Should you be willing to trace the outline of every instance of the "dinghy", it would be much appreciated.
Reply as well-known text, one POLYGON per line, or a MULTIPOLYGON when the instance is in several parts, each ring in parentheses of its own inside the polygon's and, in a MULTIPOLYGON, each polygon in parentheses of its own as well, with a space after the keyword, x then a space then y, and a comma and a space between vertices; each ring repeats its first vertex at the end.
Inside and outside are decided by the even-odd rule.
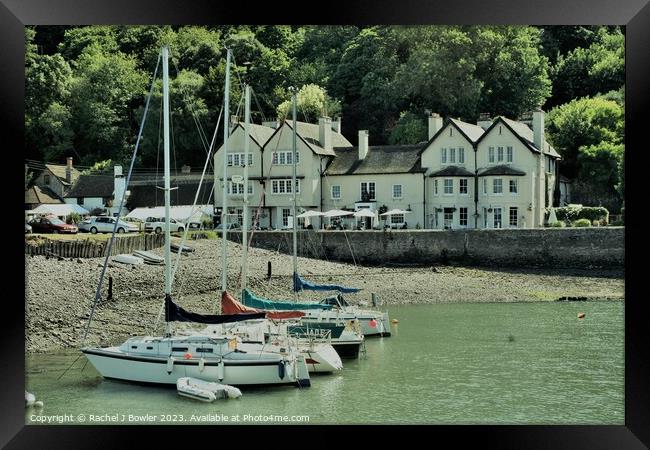
POLYGON ((241 392, 238 388, 220 383, 210 382, 195 378, 189 377, 182 377, 177 380, 177 393, 181 396, 207 402, 212 402, 217 399, 238 398, 242 396, 241 392))
POLYGON ((151 252, 142 250, 134 250, 134 255, 143 259, 145 264, 160 265, 164 265, 164 258, 157 255, 151 252))
POLYGON ((144 264, 144 259, 140 257, 127 254, 120 254, 122 255, 117 255, 112 258, 112 262, 117 262, 125 264, 134 265, 139 265, 144 264))

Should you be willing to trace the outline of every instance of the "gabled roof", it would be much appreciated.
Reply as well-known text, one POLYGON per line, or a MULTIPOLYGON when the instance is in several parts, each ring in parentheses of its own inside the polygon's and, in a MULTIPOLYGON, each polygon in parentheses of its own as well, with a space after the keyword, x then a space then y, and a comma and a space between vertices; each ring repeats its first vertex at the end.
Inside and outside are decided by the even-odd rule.
MULTIPOLYGON (((337 156, 334 150, 326 150, 320 145, 319 138, 319 125, 304 122, 296 121, 297 135, 299 139, 303 142, 315 153, 319 155, 330 156, 337 156)), ((333 130, 331 131, 332 141, 332 145, 334 148, 339 147, 350 147, 352 144, 341 134, 333 130)), ((272 136, 267 140, 267 144, 275 134, 279 133, 285 125, 293 132, 292 120, 285 120, 274 132, 272 136)))
POLYGON ((109 197, 113 195, 114 187, 114 175, 80 175, 77 181, 69 192, 64 196, 67 198, 92 197, 109 197))
POLYGON ((50 189, 46 187, 41 187, 34 185, 25 190, 25 204, 58 204, 63 203, 62 199, 55 193, 50 189))
POLYGON ((474 177, 475 174, 462 167, 456 166, 448 166, 443 169, 428 174, 429 177, 474 177))
MULTIPOLYGON (((264 146, 268 140, 274 133, 276 130, 270 127, 257 124, 250 123, 250 133, 253 140, 260 148, 264 146)), ((241 122, 236 123, 231 132, 231 134, 234 133, 237 128, 241 128, 242 132, 246 133, 245 132, 245 124, 241 122)))
MULTIPOLYGON (((478 140, 480 141, 499 123, 503 124, 528 148, 535 153, 540 153, 540 151, 534 143, 534 134, 532 129, 526 124, 506 118, 502 116, 500 116, 495 119, 493 123, 478 140)), ((544 139, 543 150, 544 154, 560 159, 562 158, 551 145, 544 139)))
POLYGON ((511 176, 525 176, 526 174, 525 172, 508 165, 498 165, 484 168, 480 168, 477 172, 479 177, 482 176, 496 176, 500 175, 511 176))
POLYGON ((415 145, 377 146, 369 146, 368 152, 366 156, 363 160, 358 160, 358 147, 347 146, 335 148, 336 156, 326 169, 325 175, 381 174, 402 173, 421 173, 425 171, 421 166, 420 154, 424 147, 422 143, 415 145))
POLYGON ((467 140, 472 144, 476 143, 484 133, 484 129, 479 126, 461 121, 457 119, 448 118, 443 125, 426 144, 426 148, 446 129, 450 125, 457 129, 463 136, 467 140))
POLYGON ((81 174, 81 172, 73 167, 72 170, 72 183, 67 183, 66 172, 67 165, 45 164, 45 166, 52 174, 58 178, 63 185, 68 186, 75 183, 75 182, 81 174))
MULTIPOLYGON (((130 210, 139 207, 147 207, 164 206, 164 191, 156 187, 162 184, 154 182, 152 183, 140 183, 127 187, 130 193, 125 206, 130 210)), ((178 188, 171 191, 170 196, 171 205, 193 205, 196 193, 199 186, 199 181, 177 182, 170 180, 171 188, 178 188)), ((204 180, 198 197, 197 204, 206 204, 211 197, 214 183, 213 181, 204 180)))

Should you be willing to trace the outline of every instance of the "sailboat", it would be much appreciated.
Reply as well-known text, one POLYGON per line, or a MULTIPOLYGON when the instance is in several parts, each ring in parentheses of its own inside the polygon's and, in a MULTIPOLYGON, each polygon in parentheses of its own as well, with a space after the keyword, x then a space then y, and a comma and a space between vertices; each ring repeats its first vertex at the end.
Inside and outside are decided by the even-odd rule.
MULTIPOLYGON (((280 352, 265 351, 262 345, 243 343, 235 336, 221 334, 210 336, 200 333, 189 335, 173 335, 171 327, 172 322, 189 322, 207 324, 222 324, 266 317, 265 313, 222 315, 203 315, 187 311, 174 302, 171 293, 172 280, 171 271, 170 208, 169 95, 168 48, 162 47, 163 75, 164 177, 165 211, 165 335, 156 337, 148 336, 131 337, 119 346, 105 347, 83 347, 81 351, 104 378, 136 382, 176 385, 179 378, 186 377, 232 385, 258 385, 291 384, 298 386, 310 386, 310 380, 304 356, 287 347, 280 352)), ((227 116, 229 70, 226 71, 226 118, 227 116)), ((230 65, 230 49, 227 55, 227 69, 230 65)), ((226 119, 225 128, 227 134, 228 124, 226 119)))
MULTIPOLYGON (((209 325, 201 332, 209 336, 223 331, 238 336, 244 344, 252 343, 265 345, 268 351, 282 353, 287 348, 294 348, 304 356, 309 372, 332 372, 341 370, 343 366, 340 357, 328 340, 332 333, 328 330, 291 337, 291 329, 286 320, 299 318, 305 314, 296 311, 287 313, 273 311, 267 313, 267 318, 253 321, 239 322, 226 327, 209 325)), ((242 296, 246 293, 248 248, 247 231, 249 222, 248 215, 248 157, 250 145, 250 86, 245 85, 245 138, 243 182, 244 188, 243 201, 244 207, 242 233, 242 240, 243 248, 242 253, 241 272, 242 296)), ((234 299, 224 288, 222 293, 221 304, 221 312, 228 314, 243 314, 256 313, 261 311, 246 307, 234 299)), ((226 146, 224 146, 224 162, 226 159, 226 146)), ((227 178, 224 166, 224 183, 227 178)))

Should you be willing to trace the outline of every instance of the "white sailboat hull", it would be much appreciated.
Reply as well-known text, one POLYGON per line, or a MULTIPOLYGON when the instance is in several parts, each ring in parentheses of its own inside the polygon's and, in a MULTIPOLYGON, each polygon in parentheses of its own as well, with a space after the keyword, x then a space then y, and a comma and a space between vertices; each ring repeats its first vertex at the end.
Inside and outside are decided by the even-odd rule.
POLYGON ((82 351, 91 363, 104 378, 144 383, 176 385, 179 378, 189 377, 236 386, 255 385, 292 384, 298 386, 309 386, 310 382, 304 357, 300 357, 292 361, 280 359, 274 360, 224 360, 222 364, 215 359, 205 359, 202 365, 198 359, 193 359, 154 357, 126 354, 117 347, 105 348, 83 349, 82 351))
POLYGON ((347 321, 354 320, 358 321, 360 328, 360 332, 365 336, 391 336, 390 321, 387 313, 367 311, 355 312, 344 312, 333 310, 329 311, 309 310, 305 310, 306 315, 303 319, 303 322, 316 321, 347 321))

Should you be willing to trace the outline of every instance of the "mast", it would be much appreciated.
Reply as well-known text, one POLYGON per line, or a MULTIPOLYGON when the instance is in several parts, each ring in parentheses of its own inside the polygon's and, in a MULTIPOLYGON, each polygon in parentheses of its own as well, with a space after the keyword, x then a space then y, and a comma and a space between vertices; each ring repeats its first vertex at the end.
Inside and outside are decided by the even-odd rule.
POLYGON ((229 131, 229 102, 230 80, 230 70, 231 50, 227 48, 227 59, 225 85, 224 116, 224 128, 223 179, 222 202, 222 212, 221 216, 222 226, 222 293, 227 291, 227 186, 228 188, 227 171, 228 137, 229 131))
MULTIPOLYGON (((293 168, 292 175, 293 210, 292 216, 293 226, 293 277, 297 277, 297 217, 296 219, 297 211, 297 205, 296 162, 297 143, 296 102, 296 94, 295 89, 292 89, 292 102, 293 124, 293 133, 292 168, 293 168)), ((293 289, 295 299, 297 295, 295 289, 293 289)))
MULTIPOLYGON (((164 46, 162 49, 163 71, 163 130, 164 152, 164 189, 165 211, 165 252, 164 256, 165 262, 165 296, 167 300, 171 297, 171 283, 172 281, 171 274, 170 209, 170 158, 169 135, 169 87, 168 64, 168 47, 164 46)), ((171 335, 171 326, 169 322, 166 322, 166 335, 171 335)))
POLYGON ((243 199, 243 216, 242 239, 242 246, 243 248, 241 281, 242 297, 243 299, 243 292, 246 288, 247 282, 247 257, 248 247, 247 232, 249 220, 248 199, 248 166, 250 147, 250 85, 245 85, 245 133, 243 183, 244 188, 243 199))

